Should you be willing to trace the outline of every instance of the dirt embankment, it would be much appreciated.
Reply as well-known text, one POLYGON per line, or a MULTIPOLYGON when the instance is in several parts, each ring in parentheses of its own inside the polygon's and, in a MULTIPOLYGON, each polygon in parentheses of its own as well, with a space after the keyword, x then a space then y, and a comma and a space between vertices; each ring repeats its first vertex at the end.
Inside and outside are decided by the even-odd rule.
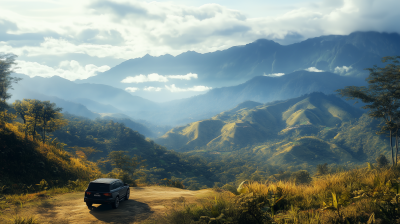
POLYGON ((122 201, 118 209, 112 209, 110 205, 95 205, 90 211, 82 200, 84 196, 83 192, 65 194, 56 196, 51 198, 15 209, 7 209, 1 212, 0 223, 8 220, 17 214, 23 217, 33 215, 41 222, 46 223, 121 223, 140 223, 146 220, 151 220, 165 213, 168 207, 172 206, 183 197, 187 203, 194 203, 198 200, 214 193, 209 189, 195 191, 166 187, 150 186, 152 187, 135 187, 131 188, 131 195, 129 201, 122 201))

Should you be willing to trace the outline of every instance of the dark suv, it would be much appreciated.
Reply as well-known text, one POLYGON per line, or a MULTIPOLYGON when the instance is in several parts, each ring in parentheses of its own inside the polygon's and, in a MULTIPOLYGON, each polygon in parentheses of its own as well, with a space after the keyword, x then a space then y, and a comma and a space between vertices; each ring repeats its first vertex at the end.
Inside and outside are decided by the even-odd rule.
POLYGON ((106 178, 101 178, 90 182, 87 189, 85 193, 84 201, 89 208, 91 208, 93 204, 111 204, 113 208, 118 208, 120 201, 129 199, 130 193, 129 185, 123 183, 120 179, 106 178))

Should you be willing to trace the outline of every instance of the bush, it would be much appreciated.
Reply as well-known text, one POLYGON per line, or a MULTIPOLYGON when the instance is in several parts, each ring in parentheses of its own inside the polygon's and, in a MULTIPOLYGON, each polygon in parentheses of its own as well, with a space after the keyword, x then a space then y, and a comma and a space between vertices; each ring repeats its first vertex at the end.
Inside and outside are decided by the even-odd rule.
POLYGON ((234 194, 238 194, 237 189, 237 188, 232 185, 228 184, 224 184, 226 185, 222 186, 222 189, 229 191, 234 194))
POLYGON ((327 165, 327 163, 323 164, 318 164, 317 167, 317 175, 325 175, 329 173, 327 165))
POLYGON ((376 159, 378 167, 381 168, 385 167, 389 165, 389 161, 386 157, 385 155, 381 154, 376 158, 376 159))
POLYGON ((184 189, 185 187, 182 183, 181 181, 177 180, 171 180, 167 178, 163 178, 165 179, 160 180, 160 185, 164 185, 165 186, 179 188, 184 189))
POLYGON ((309 172, 305 170, 299 170, 301 171, 294 172, 291 176, 291 177, 297 185, 298 184, 309 184, 311 182, 312 178, 310 176, 309 172))

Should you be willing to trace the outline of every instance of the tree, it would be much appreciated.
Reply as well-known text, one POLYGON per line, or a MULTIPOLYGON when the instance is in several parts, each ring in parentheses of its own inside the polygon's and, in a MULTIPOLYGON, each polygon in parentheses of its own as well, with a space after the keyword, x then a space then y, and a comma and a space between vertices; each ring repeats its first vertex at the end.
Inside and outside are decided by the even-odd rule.
POLYGON ((308 171, 304 170, 300 170, 296 172, 294 172, 291 176, 291 178, 294 180, 296 184, 309 184, 312 180, 308 171))
POLYGON ((389 133, 389 140, 392 156, 393 167, 397 162, 397 157, 398 151, 396 148, 396 156, 393 149, 393 135, 396 134, 396 144, 397 142, 398 131, 400 127, 400 115, 399 111, 400 105, 400 66, 399 62, 400 56, 382 57, 382 63, 391 62, 391 63, 382 68, 375 66, 372 68, 366 68, 370 73, 369 77, 366 79, 368 83, 368 87, 362 86, 348 86, 343 89, 337 90, 338 94, 347 99, 358 99, 367 105, 361 107, 369 110, 368 115, 378 119, 382 119, 382 123, 379 125, 380 130, 377 134, 389 133))
POLYGON ((380 169, 381 168, 385 167, 390 164, 389 160, 387 159, 385 155, 381 154, 376 158, 377 164, 377 165, 380 169))
POLYGON ((59 125, 63 122, 60 122, 60 112, 63 108, 58 107, 57 108, 55 103, 50 103, 50 101, 46 101, 42 102, 43 107, 42 110, 42 125, 41 123, 42 129, 42 135, 43 143, 44 143, 46 135, 46 131, 51 132, 60 128, 59 126, 65 126, 63 125, 59 125))
POLYGON ((14 108, 16 112, 22 119, 24 123, 23 127, 24 127, 25 134, 30 133, 34 137, 36 136, 37 130, 41 130, 41 136, 44 144, 46 137, 46 133, 52 132, 59 129, 67 124, 67 120, 65 120, 60 112, 63 108, 56 107, 56 103, 50 103, 50 101, 42 101, 34 99, 25 99, 21 101, 17 99, 13 104, 14 108))
POLYGON ((113 151, 109 153, 108 158, 111 163, 111 165, 118 169, 122 171, 122 176, 118 178, 120 178, 124 180, 124 182, 129 182, 134 183, 133 178, 135 172, 138 167, 143 167, 145 160, 142 160, 141 157, 136 157, 138 156, 131 157, 127 155, 128 151, 113 151))
POLYGON ((22 79, 14 77, 10 77, 13 72, 13 66, 16 64, 15 61, 16 56, 12 54, 0 54, 0 112, 1 116, 0 119, 3 123, 6 119, 7 108, 8 106, 6 100, 10 98, 11 94, 7 91, 12 88, 12 83, 15 83, 22 79))
POLYGON ((108 156, 111 162, 112 166, 113 166, 133 175, 133 174, 138 166, 142 165, 144 161, 140 158, 136 156, 132 157, 129 156, 127 151, 111 151, 108 156))
POLYGON ((323 164, 318 164, 317 167, 317 175, 325 175, 329 173, 327 165, 329 164, 325 163, 323 164))

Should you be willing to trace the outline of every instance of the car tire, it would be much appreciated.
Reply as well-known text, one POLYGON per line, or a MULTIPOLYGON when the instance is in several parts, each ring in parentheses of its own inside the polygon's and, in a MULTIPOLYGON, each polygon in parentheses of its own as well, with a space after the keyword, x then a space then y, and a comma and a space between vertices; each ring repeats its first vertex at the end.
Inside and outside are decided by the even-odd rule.
POLYGON ((128 188, 126 192, 125 199, 126 200, 128 200, 130 195, 130 189, 128 188))
POLYGON ((113 204, 112 203, 112 208, 114 208, 114 209, 118 208, 119 204, 120 200, 119 202, 119 198, 117 195, 113 204))
POLYGON ((92 203, 86 202, 86 204, 89 209, 92 208, 92 203))

